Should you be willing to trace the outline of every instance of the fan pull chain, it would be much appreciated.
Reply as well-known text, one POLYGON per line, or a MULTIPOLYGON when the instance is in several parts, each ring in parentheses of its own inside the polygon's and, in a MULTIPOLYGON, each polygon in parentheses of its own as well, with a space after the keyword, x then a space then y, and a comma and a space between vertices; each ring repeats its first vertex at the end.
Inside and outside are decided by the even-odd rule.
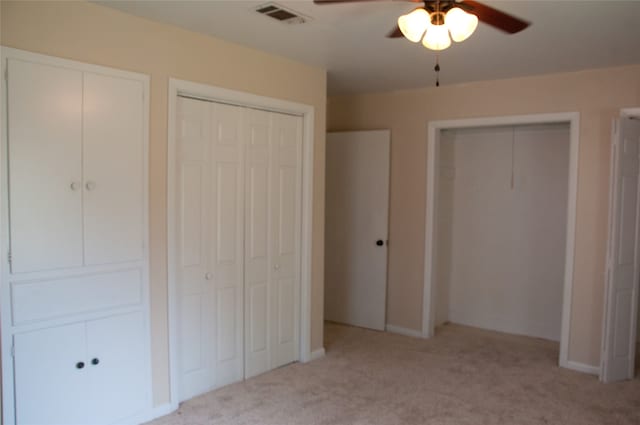
POLYGON ((436 64, 434 68, 434 70, 436 73, 436 87, 439 87, 440 84, 439 79, 440 66, 439 61, 439 55, 437 55, 436 58, 436 64))

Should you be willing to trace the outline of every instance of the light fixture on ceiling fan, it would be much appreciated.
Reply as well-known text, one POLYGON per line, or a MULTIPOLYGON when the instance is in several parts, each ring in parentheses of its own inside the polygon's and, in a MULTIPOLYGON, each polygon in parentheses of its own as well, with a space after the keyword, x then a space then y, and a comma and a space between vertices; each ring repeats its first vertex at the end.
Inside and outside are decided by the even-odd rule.
MULTIPOLYGON (((456 42, 464 41, 474 33, 479 21, 484 23, 508 34, 515 34, 527 28, 530 23, 475 0, 397 0, 415 3, 420 3, 424 5, 398 18, 397 25, 386 37, 393 38, 399 38, 404 37, 415 43, 421 42, 426 48, 437 51, 443 50, 449 47, 452 39, 456 42)), ((389 1, 387 0, 313 0, 315 4, 324 5, 339 3, 389 1)), ((437 56, 435 70, 438 76, 440 71, 439 58, 437 56)), ((439 86, 439 77, 437 77, 435 85, 439 86)))
POLYGON ((447 48, 451 45, 451 39, 456 42, 462 42, 472 35, 478 24, 478 17, 465 11, 458 7, 451 7, 446 13, 440 10, 439 1, 436 5, 436 10, 430 13, 424 8, 420 7, 415 9, 411 12, 398 18, 398 26, 405 38, 415 43, 422 41, 423 46, 432 50, 443 50, 447 48))

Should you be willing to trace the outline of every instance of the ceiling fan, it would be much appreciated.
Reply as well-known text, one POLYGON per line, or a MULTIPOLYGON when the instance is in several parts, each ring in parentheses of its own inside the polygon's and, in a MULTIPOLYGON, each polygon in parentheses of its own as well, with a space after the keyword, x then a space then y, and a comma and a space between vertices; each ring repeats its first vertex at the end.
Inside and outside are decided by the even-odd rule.
MULTIPOLYGON (((422 40, 425 47, 435 50, 443 50, 450 46, 449 31, 454 41, 459 42, 469 37, 475 30, 478 20, 509 34, 515 34, 527 28, 530 23, 477 1, 469 0, 401 0, 409 2, 423 4, 423 7, 419 7, 407 14, 399 17, 397 26, 386 36, 390 38, 398 38, 403 36, 414 42, 422 40)), ((314 3, 319 5, 382 0, 314 0, 314 3)))
MULTIPOLYGON (((397 0, 423 4, 407 14, 399 16, 397 26, 386 36, 390 38, 404 37, 415 43, 420 42, 428 49, 439 51, 448 48, 451 44, 451 39, 456 42, 463 41, 472 35, 480 21, 509 34, 515 34, 527 28, 530 23, 477 1, 469 0, 397 0)), ((314 0, 315 4, 321 5, 382 0, 314 0)), ((439 79, 440 66, 438 56, 434 69, 437 75, 436 86, 440 86, 439 79)))

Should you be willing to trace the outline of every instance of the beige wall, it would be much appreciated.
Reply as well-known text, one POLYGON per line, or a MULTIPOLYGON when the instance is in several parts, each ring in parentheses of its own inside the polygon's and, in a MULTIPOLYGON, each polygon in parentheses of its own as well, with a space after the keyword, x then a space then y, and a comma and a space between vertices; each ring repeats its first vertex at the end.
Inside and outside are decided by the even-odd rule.
POLYGON ((3 0, 1 4, 1 21, 0 44, 7 46, 80 61, 149 74, 151 78, 150 136, 150 222, 152 355, 154 399, 155 405, 169 401, 167 298, 166 170, 167 154, 167 102, 168 78, 173 77, 308 104, 315 107, 315 143, 312 270, 312 349, 322 347, 324 187, 324 163, 326 96, 326 71, 279 57, 187 31, 132 16, 98 5, 81 2, 15 2, 3 0))
POLYGON ((328 129, 334 131, 390 128, 392 133, 389 272, 387 321, 391 324, 417 330, 421 329, 424 241, 424 231, 427 122, 431 120, 576 111, 580 113, 580 138, 576 246, 569 360, 592 365, 599 364, 604 283, 603 278, 606 243, 608 200, 609 149, 612 118, 624 107, 640 106, 640 65, 533 77, 482 82, 375 94, 333 97, 328 100, 328 129))

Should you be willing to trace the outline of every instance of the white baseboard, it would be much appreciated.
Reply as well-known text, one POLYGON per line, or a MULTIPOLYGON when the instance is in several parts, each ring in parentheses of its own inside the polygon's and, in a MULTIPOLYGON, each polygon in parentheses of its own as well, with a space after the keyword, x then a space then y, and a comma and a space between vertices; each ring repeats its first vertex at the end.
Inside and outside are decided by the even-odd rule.
POLYGON ((595 375, 600 375, 600 368, 597 366, 587 365, 582 363, 571 361, 567 361, 565 367, 572 370, 584 373, 595 375))
POLYGON ((389 324, 386 324, 385 329, 388 332, 405 336, 413 337, 418 338, 423 338, 422 332, 420 331, 406 328, 389 324))
POLYGON ((142 424, 148 422, 152 420, 169 414, 173 412, 179 408, 178 403, 168 403, 153 407, 132 419, 131 424, 142 424))
POLYGON ((320 348, 311 352, 310 359, 311 361, 319 359, 325 356, 325 350, 322 346, 322 348, 320 348))

